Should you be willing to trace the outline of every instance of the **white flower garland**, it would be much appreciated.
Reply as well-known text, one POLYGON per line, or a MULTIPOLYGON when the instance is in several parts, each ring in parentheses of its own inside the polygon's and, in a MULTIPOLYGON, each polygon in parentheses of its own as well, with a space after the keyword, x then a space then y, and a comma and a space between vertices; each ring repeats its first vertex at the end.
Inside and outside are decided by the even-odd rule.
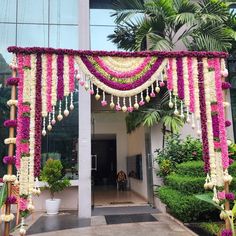
POLYGON ((204 81, 205 99, 206 107, 207 127, 207 131, 209 150, 209 155, 210 161, 209 159, 210 164, 211 180, 212 184, 215 185, 217 184, 216 179, 217 174, 219 174, 216 172, 215 153, 214 148, 213 131, 212 126, 211 107, 210 87, 210 82, 209 84, 211 77, 209 76, 208 69, 208 63, 206 58, 203 58, 203 69, 204 81))
POLYGON ((29 157, 27 156, 25 156, 21 158, 21 166, 19 172, 19 180, 20 184, 19 189, 19 194, 22 195, 28 195, 29 193, 29 185, 28 181, 29 173, 28 169, 29 157))
POLYGON ((215 82, 214 73, 215 72, 211 71, 209 72, 209 76, 211 79, 209 81, 209 88, 210 92, 211 102, 215 102, 217 101, 216 96, 215 82))
POLYGON ((10 222, 11 221, 15 218, 14 214, 10 213, 9 215, 2 214, 1 216, 1 220, 4 222, 10 222))
POLYGON ((222 165, 221 152, 215 152, 215 157, 216 173, 217 173, 216 176, 216 180, 217 186, 223 186, 224 184, 224 174, 222 165))
POLYGON ((3 178, 3 182, 15 182, 17 179, 18 178, 14 175, 4 175, 3 178))
POLYGON ((189 58, 185 57, 183 59, 183 71, 184 87, 184 94, 185 100, 184 98, 185 104, 185 106, 188 107, 190 106, 190 93, 189 89, 188 68, 188 59, 189 58))
POLYGON ((168 62, 168 59, 164 59, 162 63, 156 71, 148 81, 147 81, 141 86, 137 88, 127 91, 122 91, 111 88, 106 85, 100 81, 92 75, 79 57, 75 57, 75 60, 79 67, 83 72, 89 76, 93 84, 94 84, 100 89, 104 91, 109 94, 111 94, 118 97, 130 97, 136 95, 140 93, 144 90, 146 89, 154 83, 159 75, 165 68, 168 62))
POLYGON ((52 56, 52 106, 56 106, 57 100, 57 56, 58 55, 54 54, 52 56))
POLYGON ((7 138, 4 140, 4 144, 8 145, 11 144, 16 144, 16 138, 7 138))
POLYGON ((24 80, 23 84, 24 82, 23 91, 23 102, 29 102, 30 96, 30 79, 31 71, 28 67, 27 69, 24 69, 24 80))
POLYGON ((19 105, 18 104, 18 100, 15 100, 11 99, 7 101, 7 105, 10 106, 14 105, 15 106, 19 105))
POLYGON ((172 76, 173 80, 173 94, 174 96, 178 96, 178 90, 177 77, 178 79, 177 72, 177 66, 176 62, 177 64, 176 58, 173 58, 172 67, 172 72, 173 78, 172 76))
POLYGON ((29 152, 30 154, 28 166, 29 170, 28 169, 29 173, 28 185, 29 193, 32 193, 34 186, 34 159, 35 139, 35 106, 36 86, 36 57, 35 55, 31 55, 31 69, 32 67, 31 76, 31 82, 30 86, 31 90, 30 103, 30 124, 29 143, 29 152))
POLYGON ((193 66, 193 73, 194 89, 195 105, 194 109, 195 111, 195 116, 197 120, 200 120, 200 112, 199 95, 198 78, 198 63, 197 58, 193 58, 192 62, 193 66))
POLYGON ((41 59, 42 57, 42 78, 41 89, 42 105, 42 117, 46 117, 47 115, 47 58, 45 54, 42 54, 41 59))
POLYGON ((111 70, 119 72, 124 72, 131 71, 139 67, 143 62, 146 58, 144 57, 137 57, 129 58, 128 62, 127 59, 122 57, 114 57, 114 58, 109 56, 105 56, 100 58, 105 62, 106 66, 110 68, 111 70))
POLYGON ((68 55, 64 55, 64 69, 63 73, 64 81, 64 96, 68 96, 70 94, 69 87, 69 59, 68 55))

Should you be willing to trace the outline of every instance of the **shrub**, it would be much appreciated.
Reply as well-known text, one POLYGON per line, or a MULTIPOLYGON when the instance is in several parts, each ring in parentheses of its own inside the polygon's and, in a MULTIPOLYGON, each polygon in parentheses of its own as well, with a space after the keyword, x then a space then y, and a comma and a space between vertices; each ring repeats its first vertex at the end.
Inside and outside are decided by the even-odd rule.
POLYGON ((203 161, 189 161, 191 162, 187 162, 179 164, 176 167, 176 173, 179 174, 187 176, 198 177, 204 177, 207 175, 204 172, 204 165, 203 161))
POLYGON ((59 160, 48 159, 46 163, 41 172, 40 179, 43 181, 47 182, 48 186, 44 187, 50 191, 51 199, 54 199, 54 195, 56 191, 57 192, 61 191, 65 188, 71 185, 68 179, 63 178, 62 173, 63 166, 59 160))
POLYGON ((196 139, 189 136, 187 137, 183 140, 181 140, 179 135, 175 134, 171 134, 173 135, 168 136, 166 142, 166 146, 164 149, 160 150, 161 149, 156 150, 157 156, 156 160, 159 164, 160 168, 160 170, 157 174, 161 176, 165 176, 169 174, 174 171, 177 164, 189 161, 201 160, 202 158, 202 145, 199 139, 196 139))
POLYGON ((204 186, 205 178, 203 177, 195 177, 183 176, 176 174, 172 174, 168 176, 167 176, 165 180, 165 184, 172 188, 177 190, 181 192, 182 193, 188 194, 203 193, 204 191, 203 184, 204 186))
POLYGON ((170 213, 172 214, 179 219, 184 222, 187 222, 196 221, 200 219, 203 220, 207 220, 212 219, 213 215, 214 217, 219 215, 219 211, 213 206, 209 204, 199 200, 193 195, 187 195, 171 188, 172 187, 164 186, 158 189, 157 194, 161 200, 162 201, 166 204, 169 209, 170 213))

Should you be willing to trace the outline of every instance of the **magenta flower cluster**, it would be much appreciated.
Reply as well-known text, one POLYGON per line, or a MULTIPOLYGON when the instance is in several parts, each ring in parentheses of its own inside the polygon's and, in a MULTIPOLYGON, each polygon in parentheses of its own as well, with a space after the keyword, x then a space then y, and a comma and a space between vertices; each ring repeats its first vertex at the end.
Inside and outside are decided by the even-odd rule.
POLYGON ((177 68, 178 82, 177 80, 178 84, 177 82, 178 88, 178 95, 179 99, 183 100, 184 98, 184 85, 183 70, 183 62, 181 57, 178 57, 176 63, 177 61, 177 68))
POLYGON ((17 127, 17 121, 15 120, 8 120, 4 121, 4 126, 9 128, 10 127, 15 127, 13 128, 17 127))
POLYGON ((231 121, 227 120, 225 122, 225 127, 227 127, 231 126, 231 121))
POLYGON ((64 62, 63 60, 64 56, 62 55, 58 55, 57 60, 57 74, 58 78, 57 85, 57 96, 58 100, 63 100, 64 96, 64 83, 63 78, 64 62))
POLYGON ((225 229, 221 232, 221 236, 233 236, 232 231, 227 229, 225 229))
POLYGON ((17 77, 11 77, 7 79, 6 84, 9 86, 17 86, 19 82, 19 78, 17 77))
POLYGON ((8 198, 7 196, 6 203, 9 204, 14 204, 18 201, 17 200, 15 196, 9 196, 8 198))
POLYGON ((14 165, 16 161, 16 157, 14 156, 4 156, 3 159, 3 163, 7 165, 9 164, 10 165, 14 165))
POLYGON ((226 199, 232 201, 236 198, 235 197, 234 193, 230 192, 231 193, 226 193, 225 196, 226 199))
POLYGON ((222 82, 222 88, 223 90, 227 90, 227 89, 231 88, 231 84, 228 82, 222 82))

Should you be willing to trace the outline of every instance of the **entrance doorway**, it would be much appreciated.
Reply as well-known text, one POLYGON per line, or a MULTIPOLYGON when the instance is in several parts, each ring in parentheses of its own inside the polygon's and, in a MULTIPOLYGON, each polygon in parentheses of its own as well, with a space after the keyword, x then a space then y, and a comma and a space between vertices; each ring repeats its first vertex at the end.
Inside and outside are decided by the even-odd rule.
POLYGON ((113 139, 96 139, 92 140, 92 167, 93 165, 92 173, 93 185, 96 186, 116 186, 116 171, 117 167, 116 148, 116 139, 112 138, 113 139))

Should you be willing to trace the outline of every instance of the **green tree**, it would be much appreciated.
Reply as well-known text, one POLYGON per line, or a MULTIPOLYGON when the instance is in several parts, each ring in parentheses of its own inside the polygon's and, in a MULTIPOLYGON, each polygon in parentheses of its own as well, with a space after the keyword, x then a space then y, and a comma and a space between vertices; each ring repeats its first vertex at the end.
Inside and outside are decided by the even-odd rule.
POLYGON ((184 44, 186 48, 190 50, 223 51, 229 51, 232 47, 232 42, 236 39, 235 26, 235 21, 236 17, 234 12, 229 10, 231 2, 219 0, 202 0, 198 2, 194 2, 187 0, 148 0, 143 2, 142 0, 118 0, 114 8, 115 12, 112 16, 115 17, 115 22, 117 25, 113 34, 109 35, 109 39, 122 49, 133 51, 143 50, 147 49, 152 50, 171 50, 180 44, 184 44))

